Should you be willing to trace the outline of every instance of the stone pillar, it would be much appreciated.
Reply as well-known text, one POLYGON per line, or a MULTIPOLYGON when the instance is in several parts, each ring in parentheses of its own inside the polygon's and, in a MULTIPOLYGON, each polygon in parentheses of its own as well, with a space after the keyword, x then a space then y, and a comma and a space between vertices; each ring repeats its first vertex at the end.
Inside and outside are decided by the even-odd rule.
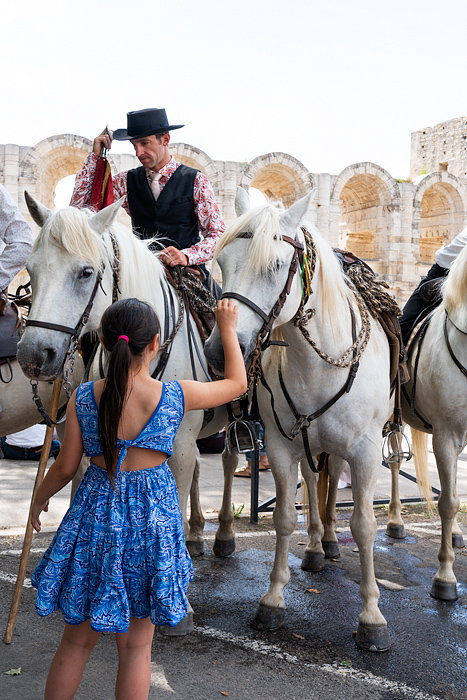
MULTIPOLYGON (((331 185, 331 175, 327 173, 322 173, 313 176, 317 183, 318 191, 314 201, 316 202, 316 220, 314 222, 321 234, 331 241, 330 232, 330 207, 331 185)), ((335 245, 336 244, 333 240, 331 244, 335 245)))

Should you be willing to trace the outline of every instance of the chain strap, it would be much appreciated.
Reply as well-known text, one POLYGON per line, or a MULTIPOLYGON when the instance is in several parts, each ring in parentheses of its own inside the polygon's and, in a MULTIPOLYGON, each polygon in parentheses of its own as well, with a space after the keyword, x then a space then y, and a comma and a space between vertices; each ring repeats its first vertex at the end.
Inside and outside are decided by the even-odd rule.
MULTIPOLYGON (((316 314, 314 309, 305 310, 304 307, 307 301, 303 296, 298 310, 293 321, 295 326, 298 327, 305 339, 318 355, 327 363, 340 368, 349 368, 358 363, 369 341, 371 332, 371 327, 369 314, 366 306, 357 290, 353 289, 355 296, 356 302, 360 312, 362 323, 360 331, 354 343, 337 359, 333 358, 322 350, 317 345, 312 339, 306 327, 309 320, 316 314), (347 358, 356 351, 355 355, 349 360, 347 358)), ((312 281, 315 272, 317 256, 316 248, 311 235, 305 227, 301 227, 305 240, 307 252, 307 258, 309 261, 309 277, 312 281)))

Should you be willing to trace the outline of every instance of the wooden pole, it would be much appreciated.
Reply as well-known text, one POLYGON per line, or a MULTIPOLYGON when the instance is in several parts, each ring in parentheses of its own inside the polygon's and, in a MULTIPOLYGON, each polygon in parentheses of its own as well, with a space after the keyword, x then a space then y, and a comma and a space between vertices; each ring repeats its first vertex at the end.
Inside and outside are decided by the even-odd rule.
MULTIPOLYGON (((32 507, 37 490, 44 477, 46 467, 53 437, 54 426, 48 426, 46 430, 45 440, 41 453, 31 500, 28 518, 18 572, 7 624, 3 642, 10 645, 12 638, 19 606, 28 562, 32 539, 33 529, 31 522, 32 507)), ((60 394, 62 386, 63 378, 61 377, 54 382, 50 411, 50 417, 55 420, 57 414, 60 394)))

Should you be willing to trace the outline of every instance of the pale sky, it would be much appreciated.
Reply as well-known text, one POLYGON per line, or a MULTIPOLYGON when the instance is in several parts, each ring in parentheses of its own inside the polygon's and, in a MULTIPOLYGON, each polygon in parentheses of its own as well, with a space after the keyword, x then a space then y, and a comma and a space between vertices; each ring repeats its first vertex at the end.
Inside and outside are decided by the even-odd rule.
MULTIPOLYGON (((53 134, 72 133, 93 139, 107 123, 111 129, 126 127, 126 111, 150 107, 166 107, 170 123, 187 125, 172 134, 172 141, 183 141, 204 150, 212 159, 246 161, 270 151, 283 151, 299 159, 310 171, 335 173, 356 162, 370 160, 400 179, 409 176, 410 132, 467 114, 466 94, 467 78, 466 44, 467 4, 464 0, 294 0, 237 0, 228 3, 217 0, 82 0, 77 4, 55 0, 2 2, 2 98, 0 142, 31 146, 53 134)), ((113 152, 131 152, 131 144, 119 143, 113 152)))

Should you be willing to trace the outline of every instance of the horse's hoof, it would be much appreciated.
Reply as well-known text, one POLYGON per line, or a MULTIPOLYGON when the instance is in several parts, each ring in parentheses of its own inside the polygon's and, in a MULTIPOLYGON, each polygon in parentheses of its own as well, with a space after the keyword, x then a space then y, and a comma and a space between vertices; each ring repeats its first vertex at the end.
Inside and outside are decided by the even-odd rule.
POLYGON ((313 572, 317 572, 322 571, 325 567, 325 558, 324 554, 312 552, 307 552, 305 551, 303 559, 301 564, 301 568, 306 571, 313 572))
POLYGON ((374 652, 383 652, 388 650, 391 645, 387 625, 374 626, 364 625, 360 623, 357 632, 355 640, 357 647, 362 650, 374 652))
POLYGON ((455 548, 460 548, 464 547, 464 542, 462 533, 452 533, 452 547, 455 548))
POLYGON ((433 598, 444 601, 451 602, 457 600, 458 596, 457 591, 457 587, 456 583, 443 582, 438 579, 434 579, 430 593, 433 598))
POLYGON ((391 523, 387 523, 386 534, 389 537, 397 539, 403 539, 406 537, 406 533, 404 525, 391 523))
POLYGON ((338 543, 334 541, 322 541, 322 546, 324 550, 326 559, 340 559, 340 553, 338 543))
POLYGON ((266 606, 262 604, 259 604, 257 611, 251 622, 251 628, 258 630, 267 630, 271 631, 279 629, 284 626, 285 618, 285 608, 275 608, 266 606))
POLYGON ((204 553, 204 540, 200 541, 194 541, 186 540, 186 546, 189 553, 192 558, 202 556, 204 553))
POLYGON ((165 636, 185 636, 191 633, 194 629, 193 613, 191 610, 177 625, 173 627, 166 625, 160 626, 159 629, 160 633, 165 636))
POLYGON ((221 557, 225 557, 229 556, 235 552, 236 545, 234 537, 230 540, 218 540, 216 537, 213 547, 213 551, 216 556, 221 557))

